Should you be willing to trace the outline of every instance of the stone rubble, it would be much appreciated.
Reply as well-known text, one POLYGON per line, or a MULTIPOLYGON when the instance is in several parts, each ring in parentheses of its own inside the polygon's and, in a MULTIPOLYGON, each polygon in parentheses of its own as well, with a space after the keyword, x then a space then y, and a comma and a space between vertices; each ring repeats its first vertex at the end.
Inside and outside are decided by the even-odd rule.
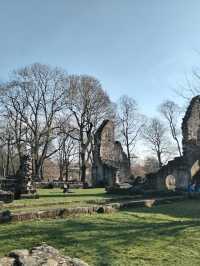
POLYGON ((21 250, 15 250, 11 251, 7 257, 0 258, 0 266, 89 266, 88 264, 79 259, 61 255, 58 250, 44 243, 41 246, 35 247, 29 251, 27 249, 21 250))

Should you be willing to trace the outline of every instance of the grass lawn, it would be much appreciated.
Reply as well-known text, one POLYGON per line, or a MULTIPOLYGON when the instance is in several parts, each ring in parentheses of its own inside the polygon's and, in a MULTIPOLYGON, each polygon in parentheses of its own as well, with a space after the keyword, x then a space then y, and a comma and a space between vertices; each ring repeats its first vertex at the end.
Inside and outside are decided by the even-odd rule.
POLYGON ((34 209, 45 209, 51 207, 59 207, 79 205, 79 206, 84 205, 88 205, 90 201, 100 201, 100 202, 105 200, 105 199, 109 197, 105 192, 105 189, 99 188, 101 189, 78 189, 70 190, 71 193, 64 194, 61 189, 38 189, 38 193, 40 197, 39 199, 28 199, 16 200, 13 202, 9 204, 4 204, 0 209, 9 209, 13 211, 14 212, 26 211, 34 209))
POLYGON ((103 188, 98 188, 96 189, 74 189, 69 191, 72 193, 63 194, 62 189, 38 189, 38 193, 40 197, 39 199, 28 199, 16 200, 9 204, 5 204, 1 207, 0 205, 0 210, 9 209, 13 212, 22 212, 26 211, 26 212, 34 210, 42 210, 50 208, 59 207, 85 206, 97 204, 102 204, 111 200, 113 201, 117 200, 118 202, 121 198, 122 201, 124 197, 127 198, 127 196, 111 195, 108 195, 103 188))
POLYGON ((16 200, 12 203, 7 206, 28 206, 32 205, 36 206, 40 204, 43 204, 48 203, 48 204, 64 202, 73 202, 77 201, 80 202, 92 199, 101 199, 106 197, 108 195, 105 193, 105 189, 101 188, 96 188, 98 189, 77 189, 69 190, 72 192, 64 194, 62 189, 38 189, 37 191, 40 197, 40 198, 36 200, 34 199, 28 199, 16 200))
POLYGON ((198 200, 185 200, 185 201, 164 205, 156 206, 151 208, 131 209, 111 214, 100 214, 88 215, 66 219, 25 222, 13 224, 0 225, 0 256, 13 249, 20 248, 30 248, 34 245, 40 244, 44 242, 57 248, 65 254, 83 259, 91 265, 151 265, 200 265, 200 205, 198 200))

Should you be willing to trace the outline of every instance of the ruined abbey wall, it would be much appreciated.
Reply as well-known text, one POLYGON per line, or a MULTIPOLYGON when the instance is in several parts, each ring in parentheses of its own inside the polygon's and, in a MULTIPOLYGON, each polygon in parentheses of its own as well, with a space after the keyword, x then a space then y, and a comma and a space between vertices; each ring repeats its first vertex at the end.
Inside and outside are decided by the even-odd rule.
POLYGON ((128 181, 130 175, 129 162, 129 161, 126 154, 123 150, 123 148, 120 142, 119 141, 115 141, 114 150, 114 160, 119 163, 118 164, 117 181, 120 183, 124 183, 122 182, 128 181))
POLYGON ((186 112, 182 125, 183 141, 182 140, 183 146, 183 154, 187 161, 187 164, 189 164, 189 166, 192 166, 194 162, 200 158, 200 96, 195 96, 192 100, 186 112))
POLYGON ((167 185, 167 181, 169 176, 174 179, 176 189, 186 189, 189 183, 193 182, 193 178, 196 177, 200 178, 200 96, 197 96, 192 99, 189 106, 183 119, 182 126, 182 132, 183 140, 182 138, 183 150, 183 156, 175 158, 174 160, 168 162, 168 164, 162 167, 157 173, 153 173, 147 176, 149 179, 149 184, 155 189, 160 190, 164 190, 168 189, 167 185))
POLYGON ((96 140, 100 146, 100 156, 102 161, 109 162, 115 161, 115 141, 114 124, 112 121, 108 121, 102 128, 102 131, 101 128, 100 128, 98 136, 97 135, 98 140, 96 140))
POLYGON ((115 141, 115 130, 113 121, 105 120, 96 132, 94 140, 94 146, 95 146, 93 155, 92 176, 92 180, 93 186, 111 186, 117 182, 124 182, 128 179, 130 174, 128 160, 126 155, 124 152, 120 142, 115 141))

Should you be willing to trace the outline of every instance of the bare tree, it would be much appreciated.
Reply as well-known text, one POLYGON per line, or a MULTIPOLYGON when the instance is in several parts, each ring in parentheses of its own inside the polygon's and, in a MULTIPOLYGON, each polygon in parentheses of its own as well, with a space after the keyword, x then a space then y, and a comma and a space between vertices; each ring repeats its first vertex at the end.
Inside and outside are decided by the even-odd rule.
POLYGON ((58 149, 57 160, 58 162, 60 175, 59 180, 63 180, 65 176, 65 179, 67 182, 68 178, 70 164, 78 157, 78 144, 76 139, 76 133, 71 125, 71 121, 70 116, 66 117, 66 116, 60 118, 59 122, 60 126, 60 133, 58 137, 57 138, 57 143, 58 149))
POLYGON ((158 159, 157 161, 156 157, 151 156, 147 156, 144 161, 144 163, 143 168, 146 174, 151 173, 157 172, 159 168, 158 159))
POLYGON ((135 100, 125 95, 120 98, 118 108, 118 118, 120 127, 120 131, 122 138, 123 143, 126 148, 126 150, 129 162, 129 168, 131 164, 131 159, 134 147, 135 147, 136 141, 141 132, 142 127, 144 122, 142 117, 138 112, 137 104, 135 100))
POLYGON ((5 124, 5 121, 0 121, 4 123, 2 125, 1 123, 0 132, 0 144, 1 156, 2 168, 3 177, 7 176, 11 174, 11 164, 12 156, 13 156, 11 147, 12 143, 12 134, 8 126, 8 124, 5 124))
POLYGON ((196 67, 197 68, 193 68, 190 75, 185 75, 185 79, 183 84, 178 87, 179 88, 174 90, 176 94, 182 98, 186 101, 186 107, 188 104, 188 102, 190 102, 192 98, 200 94, 200 69, 196 67))
POLYGON ((171 135, 175 142, 178 150, 179 155, 182 156, 181 146, 179 140, 180 133, 181 131, 178 125, 179 125, 179 122, 181 110, 179 106, 174 102, 169 100, 166 100, 168 101, 164 101, 159 107, 159 110, 160 112, 166 120, 169 126, 171 135))
POLYGON ((101 86, 98 80, 92 77, 84 75, 78 76, 74 75, 69 77, 69 86, 67 92, 66 101, 68 109, 72 115, 73 121, 72 123, 77 134, 73 134, 73 138, 79 141, 80 145, 80 161, 81 163, 80 168, 81 176, 81 180, 85 185, 86 181, 86 160, 87 152, 89 147, 92 143, 93 137, 94 132, 98 125, 104 119, 110 114, 110 101, 108 96, 101 86))
POLYGON ((64 100, 66 91, 67 82, 67 78, 65 73, 59 69, 39 64, 34 64, 14 72, 14 79, 6 85, 6 92, 4 96, 4 102, 6 106, 7 114, 12 121, 16 142, 18 149, 19 157, 22 150, 22 142, 26 143, 24 144, 23 149, 29 148, 31 151, 33 162, 34 177, 40 180, 42 166, 45 159, 50 158, 58 149, 54 150, 48 153, 50 145, 57 135, 59 128, 56 123, 56 119, 60 112, 65 106, 64 100))
POLYGON ((159 168, 161 168, 163 164, 163 155, 165 155, 167 153, 168 149, 168 145, 169 145, 166 133, 166 129, 164 125, 159 119, 155 118, 151 119, 150 119, 148 123, 146 123, 143 129, 143 137, 146 142, 150 147, 150 148, 153 152, 157 158, 159 166, 159 168))
POLYGON ((68 181, 69 175, 69 167, 77 153, 77 143, 74 139, 69 136, 64 136, 59 139, 59 144, 60 148, 58 154, 59 167, 60 173, 60 178, 58 179, 62 180, 65 178, 66 181, 68 181))

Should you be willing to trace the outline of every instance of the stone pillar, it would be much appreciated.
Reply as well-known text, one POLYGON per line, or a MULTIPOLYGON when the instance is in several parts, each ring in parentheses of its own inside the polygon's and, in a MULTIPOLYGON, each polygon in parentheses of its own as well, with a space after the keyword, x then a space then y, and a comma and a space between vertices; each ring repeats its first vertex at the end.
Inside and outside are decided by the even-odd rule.
POLYGON ((32 192, 33 190, 32 173, 32 164, 31 157, 28 155, 24 155, 21 161, 21 164, 17 174, 17 176, 19 183, 20 186, 19 187, 20 194, 27 194, 32 192))
POLYGON ((6 179, 4 187, 4 190, 13 192, 15 197, 15 199, 20 199, 21 195, 23 194, 27 194, 31 193, 32 194, 37 191, 35 191, 32 180, 32 164, 31 157, 28 155, 24 155, 21 160, 19 169, 18 170, 15 176, 8 176, 6 179))

